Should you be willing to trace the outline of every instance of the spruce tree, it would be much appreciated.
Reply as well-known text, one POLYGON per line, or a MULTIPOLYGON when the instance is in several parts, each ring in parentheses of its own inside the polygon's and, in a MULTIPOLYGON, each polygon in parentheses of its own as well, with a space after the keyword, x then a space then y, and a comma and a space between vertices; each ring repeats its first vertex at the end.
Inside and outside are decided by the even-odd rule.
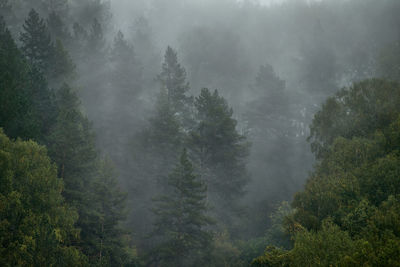
POLYGON ((20 35, 20 40, 22 44, 21 48, 25 56, 31 64, 38 67, 42 71, 46 73, 48 71, 53 50, 53 45, 51 41, 51 38, 44 20, 40 18, 39 14, 32 8, 23 26, 23 31, 20 35))
POLYGON ((206 215, 207 211, 206 195, 207 187, 203 181, 194 172, 193 166, 188 157, 186 149, 184 149, 175 168, 170 174, 168 178, 168 183, 169 187, 166 194, 156 199, 156 207, 154 211, 156 218, 155 226, 153 236, 156 236, 158 243, 152 254, 153 260, 157 261, 161 266, 189 266, 200 265, 201 260, 210 244, 212 237, 211 232, 206 229, 212 223, 212 219, 206 215))
POLYGON ((162 72, 158 76, 158 80, 163 88, 164 86, 167 91, 168 100, 172 107, 174 112, 178 113, 182 119, 187 116, 188 106, 190 102, 190 98, 185 95, 189 89, 189 84, 186 80, 186 72, 184 68, 179 64, 177 56, 177 52, 168 46, 164 56, 164 61, 162 65, 162 72))
POLYGON ((233 213, 238 211, 240 198, 244 195, 244 188, 248 181, 248 175, 246 167, 246 161, 248 153, 248 144, 244 135, 239 134, 236 128, 237 122, 233 117, 233 112, 224 98, 219 95, 217 89, 212 94, 208 89, 204 88, 199 96, 195 98, 196 116, 197 123, 194 129, 190 133, 188 143, 192 151, 195 159, 208 185, 208 196, 211 204, 216 208, 219 218, 227 224, 232 224, 229 221, 233 213))
POLYGON ((38 126, 36 122, 31 101, 29 98, 29 66, 23 59, 21 54, 3 20, 0 18, 0 99, 0 127, 3 127, 6 134, 12 138, 20 137, 24 139, 38 136, 39 132, 38 126))
POLYGON ((48 89, 46 81, 42 74, 36 67, 29 64, 23 58, 4 22, 0 20, 0 78, 2 82, 0 86, 0 110, 0 126, 4 127, 6 134, 13 138, 20 137, 24 139, 32 138, 44 144, 47 135, 51 126, 54 122, 55 111, 51 91, 48 89))
POLYGON ((80 111, 80 102, 78 97, 71 87, 65 84, 57 91, 56 100, 58 110, 58 114, 56 123, 52 129, 52 133, 49 139, 49 153, 51 157, 58 165, 59 177, 65 180, 65 190, 64 195, 67 201, 78 206, 84 201, 87 196, 85 192, 88 188, 91 179, 95 171, 96 167, 95 161, 97 156, 94 141, 94 135, 91 129, 89 121, 80 111))
POLYGON ((90 229, 92 235, 91 239, 96 241, 90 245, 92 250, 91 254, 94 259, 93 262, 97 262, 100 266, 122 266, 131 263, 133 257, 128 252, 127 236, 128 232, 121 228, 121 221, 125 220, 125 205, 126 195, 120 190, 115 176, 114 169, 111 162, 107 160, 98 160, 98 170, 92 186, 93 190, 93 196, 92 200, 95 204, 96 213, 91 221, 90 229))
POLYGON ((76 225, 81 229, 81 238, 78 244, 84 254, 88 256, 90 263, 105 265, 119 265, 129 260, 125 250, 123 239, 124 232, 119 227, 120 222, 124 219, 123 213, 124 195, 119 190, 113 174, 108 170, 110 166, 100 162, 95 146, 94 135, 89 121, 81 112, 80 102, 76 92, 65 83, 57 92, 58 117, 49 140, 49 153, 58 166, 59 177, 63 178, 65 185, 64 196, 67 202, 78 210, 79 218, 76 225))

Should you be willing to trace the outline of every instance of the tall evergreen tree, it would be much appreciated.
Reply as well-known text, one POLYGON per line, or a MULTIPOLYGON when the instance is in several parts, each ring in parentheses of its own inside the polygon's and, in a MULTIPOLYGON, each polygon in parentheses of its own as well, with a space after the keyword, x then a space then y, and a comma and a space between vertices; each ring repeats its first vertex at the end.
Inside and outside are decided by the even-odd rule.
POLYGON ((248 176, 246 168, 246 160, 248 152, 248 144, 245 137, 237 132, 236 126, 238 122, 232 118, 233 112, 229 107, 225 99, 219 95, 217 89, 212 94, 208 89, 204 88, 199 96, 195 98, 196 116, 197 123, 194 130, 190 132, 189 143, 202 174, 204 174, 208 185, 208 196, 211 204, 217 208, 220 219, 229 224, 229 217, 232 213, 237 211, 240 197, 244 195, 244 187, 248 181, 248 176))
POLYGON ((0 63, 0 67, 1 71, 0 78, 2 82, 0 86, 1 87, 0 108, 2 111, 0 117, 1 126, 4 127, 6 134, 13 138, 20 137, 25 139, 31 138, 44 143, 49 130, 54 120, 55 112, 51 94, 47 86, 46 80, 37 68, 28 64, 23 58, 3 21, 0 20, 0 52, 1 56, 0 63))
POLYGON ((183 118, 187 112, 187 106, 190 99, 186 95, 189 89, 189 84, 186 80, 186 72, 184 68, 179 64, 176 51, 175 51, 170 47, 168 46, 164 56, 164 61, 162 65, 162 71, 158 77, 158 79, 161 84, 161 86, 166 88, 167 92, 168 99, 175 113, 176 111, 183 118))
POLYGON ((128 43, 121 31, 119 31, 114 39, 114 45, 111 54, 111 62, 113 66, 113 74, 112 78, 113 90, 113 94, 117 103, 114 105, 122 105, 125 109, 128 106, 133 104, 141 91, 142 70, 141 65, 136 57, 133 46, 128 43))
POLYGON ((116 182, 111 173, 106 169, 111 167, 99 163, 98 153, 95 148, 94 135, 88 120, 81 112, 79 99, 75 92, 65 83, 56 93, 58 112, 57 120, 49 140, 49 153, 58 166, 59 176, 64 179, 65 187, 64 196, 67 202, 77 209, 79 216, 77 225, 81 230, 81 238, 78 244, 84 254, 88 256, 90 263, 104 265, 120 265, 130 259, 124 250, 123 233, 118 227, 123 218, 123 209, 124 195, 119 192, 116 182))
POLYGON ((87 49, 88 52, 92 54, 94 53, 99 54, 103 53, 105 48, 105 40, 104 35, 103 28, 99 21, 95 18, 93 21, 88 38, 87 49))
POLYGON ((39 14, 32 8, 23 26, 23 31, 20 36, 20 41, 23 43, 21 48, 23 53, 31 64, 37 66, 41 71, 46 72, 48 71, 51 58, 53 50, 53 45, 51 41, 51 38, 44 20, 40 18, 39 14))
POLYGON ((99 160, 97 165, 98 169, 92 183, 91 202, 93 202, 94 210, 91 214, 91 218, 87 229, 86 238, 91 240, 90 247, 89 256, 92 262, 102 266, 121 266, 132 263, 133 255, 129 254, 128 247, 128 241, 127 236, 128 232, 123 229, 120 224, 125 218, 125 203, 126 195, 119 189, 112 164, 106 160, 99 160))
POLYGON ((89 189, 90 180, 95 172, 96 166, 95 167, 96 154, 94 142, 94 135, 90 127, 90 124, 86 117, 84 117, 80 110, 80 102, 78 97, 74 91, 66 83, 57 91, 56 100, 58 111, 57 121, 52 129, 52 133, 49 139, 49 153, 51 157, 58 165, 59 177, 65 180, 65 190, 64 195, 67 201, 75 205, 79 206, 80 202, 84 201, 87 196, 85 192, 89 189))
POLYGON ((169 188, 168 193, 155 200, 157 205, 154 211, 156 217, 155 228, 153 234, 157 236, 158 244, 153 253, 154 260, 158 262, 161 266, 200 266, 202 257, 210 244, 212 237, 211 233, 206 229, 212 222, 211 218, 206 215, 207 211, 206 192, 207 188, 205 184, 198 176, 194 174, 194 169, 190 161, 185 148, 180 157, 179 162, 169 176, 168 181, 169 188))
POLYGON ((140 234, 147 233, 151 230, 148 222, 152 220, 152 216, 149 210, 151 203, 151 196, 142 194, 149 191, 159 194, 166 185, 165 174, 171 171, 179 154, 185 135, 186 122, 188 117, 187 98, 185 94, 188 88, 185 71, 177 61, 177 56, 175 51, 168 47, 165 57, 165 61, 162 66, 162 71, 158 78, 161 86, 154 109, 153 114, 149 119, 149 123, 145 129, 136 135, 134 142, 134 147, 133 160, 135 163, 132 170, 137 178, 131 182, 131 186, 136 193, 133 201, 140 200, 142 204, 135 212, 135 214, 141 214, 146 220, 137 221, 137 215, 132 219, 135 229, 139 229, 140 234))
POLYGON ((0 18, 0 98, 0 126, 4 128, 5 133, 12 138, 21 137, 22 139, 36 137, 38 134, 39 130, 34 117, 32 104, 29 98, 29 73, 29 67, 23 59, 21 53, 17 47, 9 31, 6 27, 4 21, 0 18))

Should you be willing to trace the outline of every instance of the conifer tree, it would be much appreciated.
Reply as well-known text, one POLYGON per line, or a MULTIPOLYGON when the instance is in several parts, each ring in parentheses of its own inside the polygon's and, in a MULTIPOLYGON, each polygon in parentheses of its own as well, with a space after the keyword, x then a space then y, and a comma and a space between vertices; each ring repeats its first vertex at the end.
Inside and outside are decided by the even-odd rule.
POLYGON ((75 65, 72 60, 68 52, 64 47, 61 41, 57 38, 54 48, 51 63, 51 68, 48 73, 48 78, 49 82, 52 87, 57 87, 64 82, 69 82, 75 79, 75 65))
POLYGON ((52 158, 58 165, 59 177, 63 178, 65 186, 64 196, 67 202, 77 209, 79 216, 77 225, 81 230, 81 238, 78 244, 84 254, 88 256, 90 263, 108 266, 113 265, 120 265, 130 259, 124 251, 126 247, 122 240, 124 233, 119 227, 120 222, 124 219, 123 206, 125 196, 118 189, 115 178, 109 170, 110 166, 100 162, 95 146, 94 135, 88 120, 81 112, 79 99, 73 90, 65 83, 57 92, 58 117, 49 140, 49 151, 52 158))
POLYGON ((39 130, 35 121, 32 104, 29 98, 29 78, 28 80, 29 67, 23 59, 21 53, 17 47, 9 31, 6 27, 4 21, 0 18, 0 98, 0 127, 3 127, 6 134, 12 138, 21 137, 22 139, 36 137, 38 134, 39 130))
POLYGON ((92 53, 100 54, 104 52, 105 47, 105 43, 104 34, 102 26, 99 21, 95 18, 91 26, 90 33, 88 37, 87 50, 88 52, 94 54, 92 53))
POLYGON ((190 133, 189 141, 188 142, 192 150, 196 161, 208 185, 208 196, 211 204, 216 208, 220 218, 230 225, 229 218, 232 213, 237 211, 240 198, 244 193, 244 187, 248 181, 248 176, 246 168, 246 160, 248 152, 248 144, 245 137, 237 132, 236 127, 237 121, 232 118, 233 112, 229 107, 225 99, 219 95, 217 89, 212 94, 208 89, 204 88, 199 96, 195 98, 196 116, 197 123, 194 129, 190 133))
POLYGON ((49 66, 53 50, 53 45, 51 41, 51 38, 44 20, 40 18, 39 14, 32 8, 23 26, 23 31, 20 36, 20 40, 22 43, 22 51, 25 56, 31 64, 38 67, 42 71, 47 73, 49 66))
POLYGON ((184 68, 179 64, 176 51, 175 51, 170 47, 168 46, 164 56, 164 61, 162 65, 162 71, 158 77, 158 79, 161 84, 167 91, 168 100, 173 109, 174 112, 179 113, 181 117, 184 117, 188 110, 187 106, 191 100, 186 95, 189 89, 189 84, 186 80, 186 72, 184 68))
POLYGON ((113 92, 116 99, 116 105, 121 105, 126 108, 129 105, 133 104, 141 91, 141 80, 142 72, 141 65, 136 57, 133 46, 128 43, 124 37, 123 33, 119 31, 114 39, 114 45, 111 54, 111 62, 113 66, 112 84, 116 87, 113 92))
POLYGON ((154 211, 156 218, 155 227, 153 235, 156 235, 159 243, 152 253, 154 260, 159 262, 160 266, 188 266, 199 265, 202 257, 209 246, 213 235, 206 228, 212 223, 212 219, 206 215, 207 211, 206 194, 207 187, 203 181, 194 173, 194 169, 191 162, 189 161, 186 149, 184 149, 180 157, 179 162, 170 174, 168 178, 168 183, 169 187, 166 194, 155 200, 157 205, 154 211))
POLYGON ((46 80, 37 68, 28 64, 23 58, 21 54, 4 23, 0 19, 0 70, 1 87, 0 94, 0 107, 1 111, 0 120, 1 125, 9 136, 13 138, 20 137, 24 139, 31 138, 42 143, 44 143, 49 130, 54 120, 55 112, 50 90, 48 90, 46 80))
POLYGON ((87 118, 83 116, 80 110, 80 102, 78 97, 74 91, 65 83, 58 91, 56 95, 56 101, 58 110, 58 114, 56 123, 52 129, 52 133, 49 139, 49 153, 51 157, 58 165, 59 177, 65 180, 65 190, 64 195, 67 201, 79 206, 87 197, 85 193, 88 187, 95 170, 95 166, 96 154, 94 142, 94 136, 87 118))
POLYGON ((107 160, 102 160, 98 162, 98 170, 92 186, 93 190, 93 196, 92 200, 95 204, 95 210, 94 217, 91 221, 90 229, 92 237, 91 239, 96 241, 91 244, 92 256, 99 265, 104 266, 122 266, 129 263, 133 260, 131 255, 128 254, 127 232, 121 228, 120 222, 125 219, 125 205, 126 195, 119 189, 112 164, 107 160))

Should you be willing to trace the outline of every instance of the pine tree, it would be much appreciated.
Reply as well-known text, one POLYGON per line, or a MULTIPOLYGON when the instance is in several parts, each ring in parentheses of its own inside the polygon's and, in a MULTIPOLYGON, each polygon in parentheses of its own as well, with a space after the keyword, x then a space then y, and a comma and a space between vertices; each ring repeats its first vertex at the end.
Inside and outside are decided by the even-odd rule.
POLYGON ((190 99, 186 95, 189 89, 189 84, 186 80, 186 72, 184 68, 178 63, 177 53, 172 48, 168 46, 164 56, 164 61, 162 65, 162 73, 157 77, 162 87, 166 87, 168 99, 173 109, 173 111, 177 113, 183 118, 187 115, 188 109, 187 105, 190 103, 190 99))
POLYGON ((92 235, 91 239, 97 241, 91 244, 92 254, 95 262, 102 266, 120 266, 132 262, 132 256, 128 254, 127 232, 121 228, 120 224, 125 218, 125 205, 126 195, 119 189, 112 164, 107 160, 103 160, 98 163, 98 171, 96 177, 93 181, 93 198, 92 200, 95 204, 95 216, 91 221, 92 223, 89 229, 92 235))
POLYGON ((38 136, 39 130, 33 112, 32 104, 29 98, 29 67, 23 59, 21 53, 17 47, 9 31, 6 27, 4 21, 0 18, 0 98, 0 127, 3 127, 6 134, 12 138, 20 137, 24 139, 38 136))
POLYGON ((61 41, 57 39, 55 45, 51 61, 51 68, 48 72, 48 79, 51 87, 57 87, 64 82, 68 82, 73 81, 76 76, 75 73, 75 65, 72 60, 68 52, 64 47, 61 41))
MULTIPOLYGON (((121 146, 116 148, 118 150, 125 148, 131 135, 128 131, 124 131, 125 125, 124 126, 119 122, 124 121, 129 121, 132 126, 137 126, 142 119, 139 116, 138 111, 143 104, 140 98, 142 91, 142 70, 141 65, 136 57, 133 46, 128 43, 120 30, 114 40, 114 44, 111 53, 110 66, 111 64, 110 79, 110 87, 102 100, 103 101, 111 102, 110 109, 103 119, 104 127, 110 129, 110 135, 113 136, 118 135, 117 139, 121 146)), ((108 136, 107 139, 113 139, 108 136)))
POLYGON ((81 230, 81 239, 78 243, 85 255, 89 255, 91 241, 87 234, 90 230, 90 226, 95 203, 92 203, 91 186, 96 170, 96 153, 94 143, 94 137, 88 121, 80 111, 80 102, 75 92, 65 83, 57 92, 56 98, 57 102, 58 114, 56 123, 52 129, 48 144, 49 150, 49 154, 57 165, 58 169, 58 176, 64 180, 65 188, 63 195, 68 203, 75 208, 76 208, 79 214, 77 225, 81 230))
POLYGON ((203 181, 194 173, 194 169, 190 161, 185 148, 181 155, 179 162, 169 176, 168 181, 169 188, 168 193, 155 200, 157 205, 154 211, 156 217, 155 228, 153 234, 157 237, 159 243, 152 253, 152 258, 162 266, 188 266, 199 265, 200 260, 210 244, 213 235, 206 228, 212 223, 212 219, 206 215, 207 211, 206 195, 207 187, 203 181))
POLYGON ((229 107, 225 99, 219 95, 217 89, 212 94, 208 89, 204 88, 199 96, 195 98, 196 116, 197 123, 195 128, 190 132, 189 143, 201 172, 208 184, 208 196, 211 204, 216 208, 220 218, 229 224, 229 216, 232 216, 232 212, 237 210, 239 201, 244 192, 244 188, 248 181, 248 176, 246 168, 246 160, 248 152, 248 144, 245 137, 237 132, 236 127, 237 121, 232 118, 233 112, 229 107))
MULTIPOLYGON (((142 194, 151 190, 158 195, 167 184, 165 174, 171 171, 179 155, 186 133, 187 123, 188 112, 186 99, 188 99, 185 95, 188 88, 185 71, 177 61, 176 52, 169 47, 166 52, 165 61, 162 66, 162 71, 158 78, 161 83, 160 93, 158 95, 153 114, 149 119, 148 125, 143 131, 136 135, 134 142, 134 147, 133 160, 135 163, 132 170, 137 178, 131 182, 131 187, 135 190, 134 201, 139 198, 142 204, 141 207, 134 211, 134 214, 140 214, 142 218, 146 218, 147 222, 152 220, 152 216, 149 212, 149 207, 151 204, 151 196, 142 194)), ((137 215, 132 220, 135 229, 138 229, 139 234, 145 234, 149 232, 149 223, 144 223, 137 220, 137 215)))
POLYGON ((49 139, 49 151, 52 158, 57 163, 59 175, 64 181, 65 185, 64 197, 69 204, 76 208, 79 214, 77 225, 81 230, 81 239, 78 243, 84 254, 88 256, 90 263, 105 265, 119 265, 124 261, 130 261, 128 256, 124 251, 126 246, 122 241, 124 233, 119 227, 120 222, 124 219, 123 212, 124 194, 120 193, 114 177, 109 170, 110 166, 100 162, 95 146, 94 135, 88 120, 81 112, 79 99, 73 89, 65 84, 56 92, 58 112, 57 122, 52 130, 52 134, 49 139))
POLYGON ((65 189, 64 196, 68 202, 79 206, 80 202, 85 200, 85 194, 95 170, 95 164, 96 154, 94 142, 94 136, 90 127, 89 121, 83 115, 80 110, 80 104, 79 99, 74 91, 65 83, 58 91, 56 96, 58 112, 57 121, 52 129, 52 133, 49 139, 49 153, 51 157, 58 165, 59 177, 65 180, 65 189))
POLYGON ((53 45, 51 41, 51 38, 44 20, 40 18, 38 13, 32 8, 23 26, 23 31, 20 36, 20 41, 23 43, 21 48, 25 56, 32 65, 36 66, 45 73, 48 71, 53 50, 53 45))
POLYGON ((141 85, 142 71, 140 63, 136 57, 133 46, 130 45, 125 39, 121 31, 119 31, 114 40, 114 45, 111 54, 111 62, 113 66, 113 70, 112 81, 115 99, 115 105, 121 105, 125 108, 129 108, 126 106, 132 105, 138 97, 141 90, 141 85))
POLYGON ((95 18, 93 21, 88 39, 87 47, 86 47, 88 52, 92 54, 94 53, 96 54, 100 54, 104 52, 105 46, 105 42, 103 30, 102 26, 99 21, 95 18))
POLYGON ((0 86, 3 90, 0 90, 0 107, 1 111, 0 120, 1 125, 9 136, 13 138, 20 137, 24 139, 32 138, 41 143, 45 143, 45 139, 51 126, 54 122, 55 111, 51 93, 47 86, 46 80, 37 68, 28 64, 22 56, 4 23, 0 19, 0 67, 1 71, 0 78, 2 82, 0 86))

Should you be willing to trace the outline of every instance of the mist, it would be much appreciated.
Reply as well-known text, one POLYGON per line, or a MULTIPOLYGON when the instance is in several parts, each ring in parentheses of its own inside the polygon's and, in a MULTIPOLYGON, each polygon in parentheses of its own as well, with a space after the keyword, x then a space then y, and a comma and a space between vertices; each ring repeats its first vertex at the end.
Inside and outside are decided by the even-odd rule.
MULTIPOLYGON (((276 250, 264 250, 268 247, 297 255, 296 245, 302 234, 341 229, 355 242, 357 235, 349 225, 351 214, 343 220, 334 212, 322 216, 319 208, 315 215, 307 198, 315 179, 331 175, 341 140, 371 139, 371 148, 379 134, 386 135, 395 119, 395 105, 387 107, 390 98, 375 103, 384 111, 370 111, 375 104, 358 107, 357 88, 398 88, 388 83, 398 81, 400 2, 393 0, 190 0, 34 0, 0 1, 0 14, 3 18, 0 56, 15 55, 4 64, 3 73, 15 73, 15 81, 4 88, 32 88, 13 98, 11 93, 4 93, 4 114, 0 119, 4 134, 16 142, 34 141, 44 147, 63 184, 60 197, 77 213, 68 229, 79 229, 80 234, 66 232, 72 248, 79 251, 71 262, 83 262, 90 265, 123 266, 284 266, 283 264, 263 265, 276 250), (383 120, 371 129, 364 125, 376 125, 364 120, 364 112, 372 120, 383 120), (24 113, 32 117, 22 119, 24 113)), ((341 214, 350 214, 360 201, 374 202, 361 193, 341 214)), ((335 172, 347 178, 351 168, 347 166, 335 172)), ((302 261, 294 256, 289 261, 294 267, 302 261)), ((362 192, 366 186, 352 186, 355 192, 362 192)), ((368 103, 377 101, 381 89, 368 103)), ((2 82, 14 81, 4 74, 2 82)), ((360 170, 351 177, 363 177, 360 170)), ((316 196, 315 203, 326 203, 316 196)))

